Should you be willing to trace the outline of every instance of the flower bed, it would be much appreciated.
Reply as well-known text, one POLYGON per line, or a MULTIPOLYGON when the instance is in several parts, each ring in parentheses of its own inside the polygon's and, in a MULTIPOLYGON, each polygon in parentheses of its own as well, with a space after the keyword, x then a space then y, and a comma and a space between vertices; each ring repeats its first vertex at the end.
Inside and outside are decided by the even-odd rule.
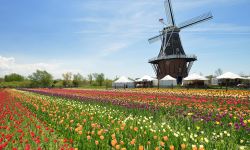
POLYGON ((50 127, 45 123, 37 118, 36 114, 32 112, 21 104, 21 102, 10 96, 10 94, 6 91, 0 90, 0 124, 1 122, 0 129, 0 136, 1 134, 0 143, 0 149, 23 149, 27 150, 32 149, 48 149, 71 148, 70 143, 66 142, 62 142, 63 137, 59 136, 59 134, 55 132, 53 128, 50 127))
POLYGON ((31 91, 40 94, 33 94, 28 92, 14 91, 10 92, 17 102, 19 101, 47 124, 50 124, 55 131, 74 141, 72 146, 81 149, 154 149, 162 148, 167 149, 249 149, 250 118, 249 115, 249 101, 244 93, 238 97, 232 94, 228 96, 209 95, 205 96, 205 89, 203 95, 185 93, 181 94, 174 94, 175 91, 164 92, 160 91, 148 91, 143 89, 143 91, 117 91, 83 90, 49 89, 32 89, 31 91))

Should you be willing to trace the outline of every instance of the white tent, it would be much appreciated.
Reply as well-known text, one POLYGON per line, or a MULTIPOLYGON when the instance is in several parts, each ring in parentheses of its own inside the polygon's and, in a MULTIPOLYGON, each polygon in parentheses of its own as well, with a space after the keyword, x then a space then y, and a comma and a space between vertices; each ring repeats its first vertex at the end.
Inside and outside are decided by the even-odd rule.
POLYGON ((114 82, 113 81, 113 85, 112 86, 116 88, 134 88, 135 86, 134 85, 134 81, 133 81, 130 79, 124 76, 122 76, 114 82))
POLYGON ((208 85, 208 80, 210 79, 206 79, 208 78, 202 76, 195 73, 192 74, 187 77, 183 79, 183 85, 193 84, 199 82, 201 84, 202 81, 202 84, 208 85))
POLYGON ((115 81, 115 83, 128 83, 133 82, 133 81, 124 76, 121 76, 120 78, 115 81))
MULTIPOLYGON (((226 80, 226 91, 228 88, 228 84, 231 84, 232 85, 232 83, 230 83, 229 79, 230 80, 241 79, 245 79, 237 74, 235 74, 231 72, 227 72, 217 77, 217 79, 222 80, 226 80)), ((237 81, 233 81, 234 86, 235 85, 238 84, 237 81)))
POLYGON ((244 78, 236 74, 229 72, 227 72, 217 77, 217 79, 242 79, 244 78))
POLYGON ((207 78, 200 75, 193 73, 195 74, 192 74, 182 80, 186 81, 204 81, 209 80, 207 78))
POLYGON ((144 75, 143 77, 136 80, 137 81, 152 81, 157 79, 151 77, 147 75, 144 75))
POLYGON ((177 83, 176 79, 170 76, 171 75, 167 75, 159 81, 159 86, 162 87, 176 86, 177 84, 177 83))
POLYGON ((158 86, 158 80, 157 79, 147 75, 144 75, 143 77, 136 80, 138 82, 142 82, 147 81, 145 82, 152 81, 154 87, 158 86))

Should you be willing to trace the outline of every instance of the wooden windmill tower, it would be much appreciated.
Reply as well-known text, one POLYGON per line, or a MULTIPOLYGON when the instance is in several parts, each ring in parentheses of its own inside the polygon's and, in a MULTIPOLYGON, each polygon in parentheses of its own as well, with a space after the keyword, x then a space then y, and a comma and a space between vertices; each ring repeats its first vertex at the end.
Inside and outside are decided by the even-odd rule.
POLYGON ((184 22, 176 26, 174 18, 173 9, 172 10, 171 0, 165 0, 164 5, 165 3, 165 8, 167 19, 168 25, 166 25, 163 21, 163 19, 158 20, 163 23, 166 27, 165 26, 161 32, 160 30, 160 35, 153 37, 148 40, 150 44, 151 43, 160 40, 162 41, 161 47, 158 56, 149 60, 149 63, 151 63, 158 79, 160 79, 166 76, 166 75, 170 75, 175 78, 177 79, 177 83, 181 83, 183 78, 188 76, 188 74, 192 66, 193 62, 197 60, 197 57, 194 55, 186 55, 182 46, 179 34, 179 32, 183 29, 202 22, 205 21, 209 20, 213 18, 211 12, 207 13, 204 14, 184 22))

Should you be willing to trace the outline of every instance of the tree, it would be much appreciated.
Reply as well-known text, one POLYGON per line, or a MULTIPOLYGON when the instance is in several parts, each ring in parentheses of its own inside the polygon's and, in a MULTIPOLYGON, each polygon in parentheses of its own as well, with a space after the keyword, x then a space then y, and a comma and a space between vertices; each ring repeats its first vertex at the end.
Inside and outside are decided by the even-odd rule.
POLYGON ((89 84, 91 85, 93 80, 93 75, 91 74, 89 74, 88 77, 89 84))
POLYGON ((61 88, 63 87, 63 80, 59 79, 57 79, 53 81, 53 83, 52 87, 61 88))
POLYGON ((79 87, 79 86, 83 79, 83 76, 79 73, 74 75, 73 76, 73 86, 75 87, 79 87))
POLYGON ((69 87, 71 85, 72 73, 71 72, 67 72, 63 74, 62 73, 63 79, 63 86, 65 87, 69 87))
POLYGON ((18 74, 14 73, 7 75, 5 75, 4 80, 6 82, 19 81, 24 81, 24 77, 18 74))
POLYGON ((223 72, 221 68, 218 68, 215 72, 215 76, 219 76, 223 74, 223 72))
POLYGON ((95 80, 99 86, 102 86, 103 83, 105 78, 104 79, 104 74, 103 73, 97 74, 99 73, 94 73, 93 75, 95 79, 95 80))
POLYGON ((109 79, 105 79, 105 84, 106 88, 111 87, 112 87, 112 83, 113 81, 109 79))
POLYGON ((31 80, 31 86, 36 87, 50 87, 52 84, 53 80, 53 76, 51 74, 44 70, 44 71, 39 70, 35 70, 37 71, 35 72, 31 75, 27 77, 31 80))
POLYGON ((105 77, 103 73, 102 73, 98 74, 98 75, 96 79, 96 82, 100 85, 98 86, 102 86, 104 81, 105 77))

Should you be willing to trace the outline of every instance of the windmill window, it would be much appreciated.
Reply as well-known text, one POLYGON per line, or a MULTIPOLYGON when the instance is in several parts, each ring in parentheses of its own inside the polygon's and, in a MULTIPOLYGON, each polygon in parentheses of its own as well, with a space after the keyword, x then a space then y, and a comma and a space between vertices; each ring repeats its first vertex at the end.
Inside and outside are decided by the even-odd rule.
POLYGON ((176 54, 179 54, 179 48, 176 48, 176 54))
POLYGON ((179 73, 181 73, 182 72, 182 68, 179 67, 179 73))

